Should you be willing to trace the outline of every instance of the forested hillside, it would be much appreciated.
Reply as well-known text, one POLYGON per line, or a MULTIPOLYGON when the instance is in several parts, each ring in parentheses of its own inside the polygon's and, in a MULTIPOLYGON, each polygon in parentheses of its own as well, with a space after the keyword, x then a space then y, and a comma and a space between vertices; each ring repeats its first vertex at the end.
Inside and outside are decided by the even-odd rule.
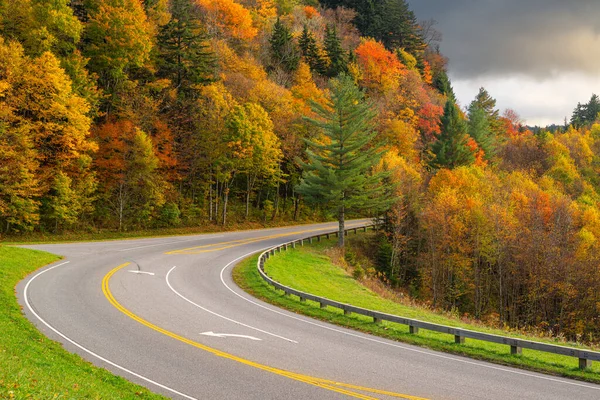
POLYGON ((327 108, 331 81, 347 75, 364 91, 374 114, 375 145, 386 150, 375 172, 388 171, 386 187, 394 191, 395 204, 387 214, 386 234, 379 244, 378 268, 391 284, 438 308, 452 309, 512 327, 532 326, 576 339, 593 341, 600 332, 600 242, 600 157, 599 99, 594 95, 588 104, 576 106, 571 124, 552 131, 527 129, 514 110, 499 111, 492 96, 483 87, 470 104, 456 104, 434 21, 418 22, 405 0, 186 0, 0 0, 0 233, 7 235, 32 231, 125 230, 168 226, 225 225, 232 220, 312 219, 322 214, 319 208, 305 203, 297 191, 307 143, 324 139, 310 119, 318 119, 315 104, 327 108))

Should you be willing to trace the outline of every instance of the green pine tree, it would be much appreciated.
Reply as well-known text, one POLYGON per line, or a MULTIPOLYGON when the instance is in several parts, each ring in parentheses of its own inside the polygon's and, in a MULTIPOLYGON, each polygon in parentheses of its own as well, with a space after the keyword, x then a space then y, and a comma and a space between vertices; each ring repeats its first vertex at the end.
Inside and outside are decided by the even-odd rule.
POLYGON ((348 211, 358 211, 367 209, 373 212, 381 212, 391 204, 391 197, 382 184, 387 173, 372 173, 373 167, 379 162, 381 155, 380 148, 372 143, 375 133, 372 127, 376 114, 372 105, 364 100, 364 95, 349 76, 343 74, 337 79, 332 80, 330 85, 332 94, 329 103, 323 106, 316 103, 312 104, 313 111, 319 116, 319 120, 308 119, 314 126, 322 130, 325 141, 307 140, 308 147, 307 152, 308 162, 302 162, 303 176, 297 190, 309 202, 322 205, 334 211, 337 216, 339 224, 339 236, 338 245, 343 248, 345 216, 348 211))
POLYGON ((289 28, 281 22, 282 21, 278 18, 273 28, 273 32, 271 37, 269 40, 271 48, 271 70, 282 69, 288 73, 295 71, 298 67, 300 59, 299 51, 289 28))
POLYGON ((327 25, 325 33, 324 45, 326 53, 329 59, 329 66, 327 74, 330 77, 335 77, 342 73, 348 72, 348 55, 341 46, 341 40, 338 36, 335 26, 327 25))
POLYGON ((200 24, 199 18, 195 14, 190 0, 173 0, 170 7, 171 19, 167 24, 162 27, 158 36, 158 43, 160 54, 158 75, 172 80, 174 86, 184 93, 188 92, 194 85, 208 83, 214 80, 214 73, 216 66, 216 57, 209 47, 206 35, 200 24))
POLYGON ((459 166, 471 164, 476 160, 471 150, 467 145, 468 141, 467 126, 466 122, 461 118, 458 108, 453 100, 449 99, 446 103, 444 110, 444 114, 441 119, 441 133, 437 141, 433 143, 432 150, 435 156, 431 164, 433 168, 448 168, 452 169, 459 166))
POLYGON ((485 159, 489 161, 493 158, 496 153, 496 140, 495 136, 491 130, 487 115, 484 109, 480 107, 472 105, 469 109, 468 133, 477 143, 480 149, 482 149, 485 155, 485 159))
POLYGON ((308 29, 306 25, 304 25, 303 31, 298 41, 301 53, 312 71, 325 76, 327 72, 327 63, 321 51, 313 34, 308 29))
POLYGON ((469 106, 469 110, 479 108, 483 110, 486 116, 488 122, 489 128, 494 136, 498 137, 504 132, 504 125, 500 118, 499 111, 496 107, 496 101, 485 88, 481 87, 473 102, 469 106))

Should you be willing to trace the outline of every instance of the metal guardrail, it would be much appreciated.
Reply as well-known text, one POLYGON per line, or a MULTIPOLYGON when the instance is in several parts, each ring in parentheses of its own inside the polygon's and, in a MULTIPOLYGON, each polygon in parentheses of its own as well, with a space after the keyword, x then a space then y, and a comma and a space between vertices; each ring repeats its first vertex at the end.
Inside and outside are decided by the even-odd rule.
MULTIPOLYGON (((521 354, 523 348, 579 358, 579 369, 585 369, 591 367, 592 361, 600 361, 600 352, 526 340, 507 337, 437 324, 403 317, 362 308, 306 293, 283 285, 269 277, 264 270, 264 266, 267 259, 279 252, 294 248, 298 245, 303 246, 305 242, 311 243, 315 240, 320 242, 322 238, 338 237, 339 232, 324 233, 288 242, 267 250, 260 254, 257 264, 258 271, 262 278, 269 284, 280 290, 284 291, 286 295, 294 295, 299 297, 301 302, 308 300, 320 303, 321 309, 330 306, 343 310, 345 315, 355 313, 373 318, 374 323, 381 323, 381 321, 388 321, 409 326, 409 333, 416 334, 422 329, 454 335, 456 343, 463 344, 466 338, 506 345, 510 346, 510 354, 521 354)), ((368 228, 373 228, 377 225, 367 225, 360 228, 351 228, 344 231, 346 236, 351 232, 356 233, 360 230, 366 232, 368 228)))

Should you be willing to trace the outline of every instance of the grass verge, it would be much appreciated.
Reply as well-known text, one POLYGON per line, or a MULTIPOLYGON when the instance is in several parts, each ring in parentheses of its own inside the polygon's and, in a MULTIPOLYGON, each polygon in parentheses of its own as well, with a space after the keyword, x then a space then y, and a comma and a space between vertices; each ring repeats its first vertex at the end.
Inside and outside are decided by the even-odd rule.
MULTIPOLYGON (((600 362, 593 363, 592 368, 583 371, 579 370, 577 358, 524 349, 522 355, 511 355, 509 346, 467 339, 465 344, 455 344, 453 336, 421 329, 418 334, 410 334, 407 326, 384 321, 381 325, 374 324, 371 318, 353 314, 346 317, 341 310, 330 307, 322 310, 317 302, 308 301, 302 304, 296 296, 285 296, 283 292, 275 289, 264 282, 256 270, 257 256, 253 256, 238 264, 233 272, 234 281, 247 292, 265 301, 288 310, 342 326, 383 337, 440 351, 469 357, 480 360, 596 383, 600 383, 600 362)), ((516 334, 479 325, 474 325, 425 309, 395 302, 381 297, 363 286, 343 269, 333 264, 328 256, 324 255, 325 248, 333 246, 333 242, 322 242, 314 245, 290 250, 270 258, 265 267, 271 277, 284 285, 319 296, 365 308, 425 321, 490 333, 562 345, 566 344, 546 339, 516 334)))
POLYGON ((0 399, 164 399, 164 398, 111 373, 107 370, 95 367, 77 355, 67 352, 60 344, 45 337, 23 316, 15 296, 15 287, 17 283, 34 270, 59 259, 59 257, 45 252, 0 246, 0 399))

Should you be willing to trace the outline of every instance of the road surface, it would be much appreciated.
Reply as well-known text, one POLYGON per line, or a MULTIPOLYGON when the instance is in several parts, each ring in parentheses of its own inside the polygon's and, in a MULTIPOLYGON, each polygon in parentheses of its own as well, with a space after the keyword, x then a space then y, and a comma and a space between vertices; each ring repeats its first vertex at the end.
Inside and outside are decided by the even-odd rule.
MULTIPOLYGON (((47 336, 64 344, 65 348, 100 366, 154 391, 176 399, 289 399, 394 398, 417 399, 600 399, 600 386, 509 368, 436 352, 359 333, 284 311, 255 299, 243 292, 231 280, 231 269, 236 262, 253 253, 298 238, 335 230, 336 224, 318 224, 275 229, 162 238, 84 243, 26 246, 66 256, 64 260, 37 271, 18 285, 18 298, 28 318, 47 336)), ((347 227, 360 226, 365 221, 353 221, 347 227)))

